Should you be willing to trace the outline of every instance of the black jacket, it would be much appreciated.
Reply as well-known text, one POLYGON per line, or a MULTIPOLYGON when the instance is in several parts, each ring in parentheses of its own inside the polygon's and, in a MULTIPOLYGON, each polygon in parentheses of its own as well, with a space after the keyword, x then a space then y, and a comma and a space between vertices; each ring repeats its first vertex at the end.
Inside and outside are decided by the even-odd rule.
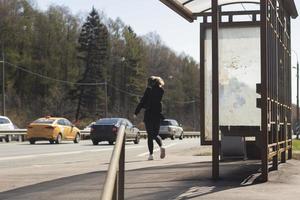
POLYGON ((161 112, 162 112, 162 106, 161 102, 164 92, 163 88, 162 88, 158 86, 154 86, 151 88, 152 87, 147 87, 142 98, 141 99, 135 111, 136 116, 140 111, 143 107, 145 110, 144 119, 145 123, 147 121, 159 121, 163 119, 165 119, 164 118, 161 112))

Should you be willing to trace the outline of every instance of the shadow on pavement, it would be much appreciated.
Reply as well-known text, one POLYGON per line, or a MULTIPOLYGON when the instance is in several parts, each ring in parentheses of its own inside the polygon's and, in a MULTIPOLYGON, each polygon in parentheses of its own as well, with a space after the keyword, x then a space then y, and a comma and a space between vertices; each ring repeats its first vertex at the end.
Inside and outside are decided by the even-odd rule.
MULTIPOLYGON (((234 188, 243 187, 257 183, 256 180, 260 164, 252 161, 238 162, 221 163, 220 168, 220 175, 221 179, 218 181, 212 181, 211 176, 211 162, 204 162, 156 167, 152 167, 134 170, 126 171, 125 199, 136 200, 152 200, 161 199, 166 200, 170 199, 181 200, 185 200, 199 197, 200 198, 210 194, 234 188)), ((68 199, 77 200, 99 199, 106 173, 104 172, 90 172, 92 173, 83 174, 54 180, 27 186, 0 193, 0 200, 8 200, 12 199, 17 200, 22 199, 39 200, 43 199, 64 200, 68 199)))
POLYGON ((220 181, 213 181, 211 178, 211 162, 206 162, 177 165, 135 170, 137 174, 143 174, 143 177, 134 179, 127 179, 126 186, 126 199, 170 199, 182 200, 200 197, 210 194, 230 189, 252 185, 258 183, 258 173, 260 165, 259 163, 251 162, 239 162, 221 163, 220 168, 220 181))

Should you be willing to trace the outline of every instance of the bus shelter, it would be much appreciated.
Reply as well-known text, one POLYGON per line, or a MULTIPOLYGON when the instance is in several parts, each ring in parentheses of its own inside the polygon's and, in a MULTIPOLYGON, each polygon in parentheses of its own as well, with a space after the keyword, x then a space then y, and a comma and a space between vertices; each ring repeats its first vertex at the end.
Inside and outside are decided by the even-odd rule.
POLYGON ((278 170, 278 163, 283 163, 292 157, 291 95, 291 18, 297 18, 298 14, 294 0, 159 0, 163 3, 191 23, 201 17, 200 30, 200 109, 201 145, 212 145, 212 179, 219 179, 219 165, 223 139, 233 143, 234 137, 250 138, 249 142, 245 138, 245 144, 248 152, 261 161, 261 181, 268 181, 268 173, 270 169, 278 170))

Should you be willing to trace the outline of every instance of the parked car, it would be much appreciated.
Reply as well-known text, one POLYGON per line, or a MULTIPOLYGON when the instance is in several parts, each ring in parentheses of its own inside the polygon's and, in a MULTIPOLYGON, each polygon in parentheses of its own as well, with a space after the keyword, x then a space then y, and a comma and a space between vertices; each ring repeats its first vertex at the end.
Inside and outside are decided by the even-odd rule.
POLYGON ((90 131, 93 124, 95 124, 95 122, 93 122, 91 123, 82 130, 86 131, 90 131))
POLYGON ((126 125, 125 129, 126 137, 126 141, 132 141, 136 144, 138 144, 140 140, 140 133, 139 129, 134 126, 128 119, 120 118, 102 118, 92 125, 90 135, 92 141, 94 145, 98 145, 99 142, 104 141, 108 141, 108 142, 111 146, 116 140, 118 129, 123 121, 126 125))
POLYGON ((161 121, 159 133, 159 136, 163 139, 167 138, 171 138, 173 141, 176 138, 180 138, 178 139, 182 140, 184 136, 184 132, 182 127, 178 123, 176 120, 172 119, 166 119, 162 121, 161 121))
MULTIPOLYGON (((0 130, 11 130, 15 129, 14 126, 14 125, 10 119, 8 117, 4 116, 0 116, 0 130)), ((6 142, 10 142, 12 139, 12 135, 1 135, 0 133, 0 140, 4 139, 6 142)))
POLYGON ((27 139, 29 140, 30 144, 35 144, 36 141, 44 140, 48 140, 52 145, 54 142, 57 144, 61 143, 62 140, 70 140, 74 142, 74 143, 78 143, 80 140, 80 130, 73 125, 70 121, 64 118, 56 117, 43 117, 45 118, 40 118, 36 120, 29 124, 27 128, 27 139))

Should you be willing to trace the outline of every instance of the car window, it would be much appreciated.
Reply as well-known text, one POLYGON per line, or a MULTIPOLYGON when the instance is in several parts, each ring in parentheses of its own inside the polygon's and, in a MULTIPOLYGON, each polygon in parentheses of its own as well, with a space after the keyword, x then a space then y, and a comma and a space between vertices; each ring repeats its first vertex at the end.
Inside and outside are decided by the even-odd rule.
POLYGON ((8 119, 4 118, 0 118, 0 124, 10 124, 10 121, 8 119))
POLYGON ((101 119, 97 121, 96 120, 96 125, 113 125, 118 124, 120 119, 118 118, 104 118, 102 119, 101 119))
POLYGON ((51 124, 56 120, 53 119, 41 118, 36 120, 32 123, 43 124, 51 124))
POLYGON ((126 122, 127 126, 131 128, 132 126, 133 128, 133 124, 128 120, 126 120, 126 122))
POLYGON ((178 122, 175 120, 173 120, 172 123, 174 126, 178 126, 178 122))
POLYGON ((69 120, 65 119, 64 118, 64 122, 66 126, 71 126, 72 124, 69 120))
POLYGON ((160 125, 162 126, 166 126, 171 125, 171 122, 167 120, 163 120, 165 121, 161 121, 160 125))
POLYGON ((61 125, 65 125, 64 119, 59 119, 61 120, 58 120, 57 124, 61 125))

